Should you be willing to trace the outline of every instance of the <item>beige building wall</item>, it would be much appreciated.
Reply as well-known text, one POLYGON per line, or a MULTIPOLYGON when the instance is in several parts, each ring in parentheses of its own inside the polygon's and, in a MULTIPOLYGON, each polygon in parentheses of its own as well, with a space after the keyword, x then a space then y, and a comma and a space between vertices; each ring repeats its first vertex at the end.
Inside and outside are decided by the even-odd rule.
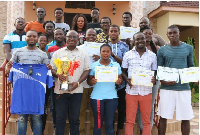
POLYGON ((199 61, 199 27, 193 27, 191 28, 181 32, 180 35, 180 40, 183 41, 187 41, 188 37, 196 39, 195 40, 195 53, 198 63, 199 61))
POLYGON ((175 24, 174 25, 189 26, 197 26, 198 28, 199 24, 199 14, 191 13, 175 12, 169 12, 170 19, 169 21, 169 25, 175 24))

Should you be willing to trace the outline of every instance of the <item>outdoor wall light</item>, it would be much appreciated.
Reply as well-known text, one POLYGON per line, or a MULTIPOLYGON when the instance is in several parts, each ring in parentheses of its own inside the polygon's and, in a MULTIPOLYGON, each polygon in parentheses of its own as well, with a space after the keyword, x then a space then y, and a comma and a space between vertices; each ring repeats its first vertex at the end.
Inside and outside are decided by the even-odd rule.
POLYGON ((113 4, 113 15, 117 14, 116 13, 116 6, 117 5, 113 4))
POLYGON ((36 4, 34 0, 33 2, 33 10, 35 10, 36 6, 36 4))

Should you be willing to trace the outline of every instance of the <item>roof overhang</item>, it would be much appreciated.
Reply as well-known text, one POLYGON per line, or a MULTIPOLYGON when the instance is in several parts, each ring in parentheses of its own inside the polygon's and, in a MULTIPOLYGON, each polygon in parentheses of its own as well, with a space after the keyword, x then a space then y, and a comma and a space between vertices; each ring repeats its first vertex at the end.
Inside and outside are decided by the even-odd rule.
POLYGON ((195 13, 199 14, 199 8, 184 7, 175 7, 165 6, 161 6, 159 7, 148 14, 148 18, 157 18, 167 13, 168 12, 172 11, 173 12, 184 12, 191 13, 195 13))

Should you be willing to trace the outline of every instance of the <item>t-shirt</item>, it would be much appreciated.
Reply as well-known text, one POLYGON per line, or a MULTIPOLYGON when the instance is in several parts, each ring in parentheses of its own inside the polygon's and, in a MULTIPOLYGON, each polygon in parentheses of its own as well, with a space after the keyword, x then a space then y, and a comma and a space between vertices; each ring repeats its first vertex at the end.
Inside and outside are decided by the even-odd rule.
MULTIPOLYGON (((168 45, 163 46, 159 49, 157 54, 158 66, 163 66, 173 68, 181 69, 185 68, 192 67, 194 66, 193 59, 193 48, 192 46, 182 42, 179 46, 172 46, 168 44, 168 45)), ((181 80, 179 76, 179 83, 175 83, 177 84, 167 86, 163 84, 161 84, 161 89, 172 90, 178 91, 185 90, 190 90, 190 88, 189 83, 187 83, 181 84, 181 80)))
POLYGON ((28 47, 23 47, 15 51, 14 52, 10 61, 18 63, 29 64, 49 64, 49 60, 47 56, 46 52, 44 52, 38 48, 35 49, 37 50, 30 50, 26 48, 28 47))
POLYGON ((3 45, 6 44, 10 44, 11 48, 11 54, 16 50, 23 47, 27 45, 26 40, 25 42, 26 35, 25 31, 22 35, 18 35, 16 31, 16 30, 12 32, 5 36, 3 40, 3 45))
MULTIPOLYGON (((54 52, 58 50, 59 49, 61 49, 56 45, 52 46, 46 51, 50 53, 50 57, 52 57, 54 52)), ((65 44, 62 48, 67 46, 67 44, 65 44)))
POLYGON ((39 23, 38 21, 32 21, 34 22, 30 22, 26 25, 25 29, 25 33, 26 32, 30 30, 35 30, 37 33, 42 32, 44 35, 45 33, 45 29, 43 27, 43 23, 39 23))
POLYGON ((97 33, 98 34, 102 32, 103 31, 100 25, 100 23, 92 23, 92 22, 88 24, 88 28, 93 28, 97 33))
POLYGON ((16 114, 35 114, 37 115, 44 114, 44 108, 45 98, 46 86, 47 84, 50 89, 53 85, 53 83, 51 71, 49 70, 45 64, 25 64, 13 63, 13 65, 10 71, 9 77, 9 81, 12 82, 13 86, 13 90, 11 104, 11 113, 16 114), (28 75, 28 71, 31 66, 32 70, 32 75, 28 75))
POLYGON ((80 38, 78 46, 79 45, 85 44, 84 43, 85 40, 86 42, 86 31, 77 31, 79 38, 80 38))
POLYGON ((54 21, 55 27, 56 28, 61 28, 66 32, 70 30, 70 26, 67 24, 63 22, 64 23, 55 23, 54 21))
MULTIPOLYGON (((93 90, 91 94, 91 99, 103 100, 104 99, 110 99, 117 98, 117 92, 115 88, 115 82, 98 82, 93 86, 93 90)), ((91 67, 91 69, 89 75, 94 76, 95 76, 95 68, 98 66, 104 67, 106 66, 100 64, 100 60, 97 60, 99 61, 93 63, 91 67)), ((110 64, 105 67, 116 67, 118 68, 118 75, 122 74, 121 68, 119 64, 117 62, 113 62, 110 58, 110 64)))
POLYGON ((56 41, 54 39, 53 41, 47 44, 45 48, 46 51, 51 47, 56 45, 56 41))

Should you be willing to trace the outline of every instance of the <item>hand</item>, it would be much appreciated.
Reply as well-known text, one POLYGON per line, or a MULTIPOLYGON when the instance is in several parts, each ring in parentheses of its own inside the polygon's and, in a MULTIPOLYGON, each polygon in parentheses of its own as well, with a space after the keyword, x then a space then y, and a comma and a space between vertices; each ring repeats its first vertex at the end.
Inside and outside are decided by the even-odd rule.
POLYGON ((60 80, 61 83, 67 81, 68 76, 65 76, 62 74, 58 75, 57 75, 59 80, 60 80))
POLYGON ((176 82, 174 81, 165 81, 161 80, 161 82, 160 80, 161 84, 167 85, 167 86, 176 84, 176 82))
POLYGON ((91 83, 92 81, 92 85, 95 85, 97 83, 97 79, 93 78, 92 77, 91 83))
POLYGON ((120 78, 118 78, 118 79, 115 83, 118 85, 122 83, 122 79, 120 78))
POLYGON ((6 73, 9 73, 11 68, 12 68, 13 63, 14 62, 10 61, 6 64, 6 73))
POLYGON ((156 84, 156 80, 155 76, 152 76, 151 82, 152 82, 154 86, 156 84))
POLYGON ((131 89, 133 85, 132 86, 131 79, 128 79, 127 82, 130 87, 130 89, 131 89))
POLYGON ((70 92, 74 90, 78 87, 78 82, 71 82, 73 83, 68 83, 68 85, 72 85, 72 88, 68 91, 70 92))
POLYGON ((50 64, 46 64, 46 65, 50 71, 51 69, 52 71, 52 66, 50 64))
POLYGON ((94 61, 98 61, 100 58, 101 57, 97 55, 93 55, 92 57, 94 61))

